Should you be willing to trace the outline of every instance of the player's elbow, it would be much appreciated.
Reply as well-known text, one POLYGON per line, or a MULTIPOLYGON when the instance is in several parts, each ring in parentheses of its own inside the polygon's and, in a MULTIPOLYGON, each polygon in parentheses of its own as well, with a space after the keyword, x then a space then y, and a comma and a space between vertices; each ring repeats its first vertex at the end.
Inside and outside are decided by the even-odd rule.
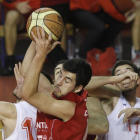
POLYGON ((104 134, 108 132, 109 130, 109 122, 107 120, 100 125, 100 129, 101 131, 100 130, 101 134, 104 134))
POLYGON ((109 129, 109 124, 107 118, 105 119, 101 119, 99 120, 98 118, 98 121, 93 120, 95 121, 91 122, 93 121, 89 121, 88 126, 88 134, 92 135, 103 134, 107 133, 109 129))

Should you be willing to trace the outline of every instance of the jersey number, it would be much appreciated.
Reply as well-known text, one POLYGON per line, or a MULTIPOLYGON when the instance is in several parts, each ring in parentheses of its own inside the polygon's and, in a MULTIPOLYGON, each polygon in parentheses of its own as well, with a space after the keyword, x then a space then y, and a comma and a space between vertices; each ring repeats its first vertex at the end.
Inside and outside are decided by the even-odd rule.
POLYGON ((34 140, 32 136, 32 132, 31 134, 33 125, 32 118, 27 118, 29 117, 25 118, 21 125, 22 127, 22 129, 26 129, 27 136, 27 140, 34 140))
MULTIPOLYGON (((139 120, 135 122, 136 128, 135 134, 136 134, 140 133, 138 132, 138 128, 139 120)), ((129 131, 131 131, 130 120, 128 121, 129 123, 129 131)))

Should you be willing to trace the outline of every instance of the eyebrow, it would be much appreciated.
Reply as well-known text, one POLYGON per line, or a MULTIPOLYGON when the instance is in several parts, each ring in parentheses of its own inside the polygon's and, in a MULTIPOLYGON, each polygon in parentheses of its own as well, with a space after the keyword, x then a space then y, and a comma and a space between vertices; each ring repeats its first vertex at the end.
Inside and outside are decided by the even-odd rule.
MULTIPOLYGON (((133 71, 133 69, 129 68, 125 68, 128 69, 129 69, 133 71)), ((120 69, 116 71, 115 74, 119 71, 120 71, 120 69)))
POLYGON ((55 70, 60 69, 60 67, 57 67, 57 69, 56 67, 54 71, 57 71, 55 70))
POLYGON ((66 78, 72 81, 72 79, 71 78, 66 76, 66 78))

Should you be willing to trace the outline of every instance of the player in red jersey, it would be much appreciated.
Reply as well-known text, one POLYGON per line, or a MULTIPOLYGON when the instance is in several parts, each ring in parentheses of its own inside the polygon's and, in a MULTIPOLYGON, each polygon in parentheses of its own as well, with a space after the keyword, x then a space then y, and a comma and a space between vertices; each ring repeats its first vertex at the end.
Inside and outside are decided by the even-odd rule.
MULTIPOLYGON (((52 96, 37 92, 38 80, 40 72, 47 54, 54 48, 57 43, 51 44, 51 35, 49 35, 49 39, 45 40, 44 32, 42 28, 42 35, 41 37, 38 30, 38 39, 34 36, 35 40, 37 44, 37 52, 28 70, 27 75, 25 78, 24 84, 19 87, 19 92, 21 97, 22 97, 27 101, 39 109, 38 113, 38 117, 36 126, 38 129, 38 139, 47 139, 45 138, 52 139, 77 139, 75 140, 82 139, 86 139, 86 133, 87 123, 86 125, 87 118, 86 99, 86 91, 83 90, 83 87, 89 82, 90 76, 84 80, 85 84, 77 83, 83 81, 82 77, 85 71, 88 75, 91 71, 89 66, 85 61, 76 59, 67 61, 63 64, 63 68, 56 68, 55 70, 57 77, 55 77, 55 82, 54 89, 52 86, 52 92, 45 91, 49 94, 53 92, 52 96), (83 73, 78 76, 79 72, 77 75, 73 72, 82 69, 83 73), (78 65, 74 71, 73 66, 76 61, 78 65), (80 69, 79 66, 83 64, 89 67, 88 69, 82 66, 80 69), (76 80, 80 78, 80 81, 76 80), (89 72, 88 71, 89 68, 89 72)), ((16 75, 18 75, 18 71, 15 71, 16 75)), ((122 77, 119 78, 123 80, 122 77)), ((107 83, 102 83, 103 85, 107 83)), ((98 86, 96 84, 96 89, 98 86)), ((101 86, 100 82, 99 86, 101 86)))
POLYGON ((52 96, 44 96, 44 93, 41 93, 34 91, 34 86, 38 86, 38 78, 40 74, 40 70, 41 70, 45 59, 47 54, 59 43, 55 42, 52 46, 51 43, 51 35, 50 35, 48 40, 45 40, 44 35, 44 30, 42 30, 42 39, 39 32, 37 29, 37 31, 40 41, 34 36, 35 37, 37 46, 41 47, 42 48, 37 48, 37 52, 32 62, 24 82, 22 89, 20 90, 25 93, 20 96, 28 100, 29 98, 29 103, 34 104, 34 101, 38 108, 40 110, 45 113, 44 116, 38 110, 37 122, 36 126, 38 131, 37 134, 37 138, 39 139, 41 138, 46 139, 44 138, 51 139, 75 139, 77 140, 86 139, 88 131, 87 126, 88 113, 87 110, 86 106, 87 96, 87 92, 82 88, 87 85, 87 84, 91 78, 92 72, 89 64, 83 60, 79 59, 75 59, 66 61, 63 65, 63 68, 66 70, 61 69, 61 70, 56 69, 55 71, 58 70, 59 76, 55 79, 55 83, 51 93, 53 93, 52 96), (32 85, 35 85, 28 88, 28 92, 24 92, 24 89, 26 89, 26 83, 31 82, 29 78, 30 76, 34 79, 32 85), (33 91, 33 93, 37 93, 38 94, 33 94, 32 98, 23 95, 28 95, 28 93, 32 93, 29 91, 33 91), (42 120, 45 120, 45 123, 42 124, 42 120), (39 102, 35 101, 37 97, 39 102), (30 71, 32 71, 32 77, 30 72, 30 71), (38 66, 37 67, 34 65, 38 64, 38 66), (37 68, 32 68, 32 66, 37 68), (36 70, 34 72, 31 70, 36 70), (43 103, 42 106, 40 103, 43 103), (41 102, 39 101, 41 98, 41 102), (38 107, 40 106, 41 108, 38 107), (30 101, 31 98, 31 102, 30 101))

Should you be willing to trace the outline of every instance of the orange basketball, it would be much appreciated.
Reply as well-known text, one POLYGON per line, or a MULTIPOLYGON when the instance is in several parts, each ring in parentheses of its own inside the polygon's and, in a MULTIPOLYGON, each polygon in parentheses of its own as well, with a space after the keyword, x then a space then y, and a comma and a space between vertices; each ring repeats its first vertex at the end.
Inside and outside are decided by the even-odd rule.
POLYGON ((48 36, 50 32, 52 33, 52 37, 53 41, 57 41, 62 35, 64 26, 63 20, 60 14, 56 11, 50 8, 42 8, 35 10, 29 17, 27 21, 27 22, 26 26, 29 37, 33 40, 34 40, 31 34, 31 30, 35 35, 36 37, 37 35, 36 27, 38 27, 40 32, 41 35, 42 28, 41 30, 42 26, 44 29, 46 38, 48 38, 48 36))

